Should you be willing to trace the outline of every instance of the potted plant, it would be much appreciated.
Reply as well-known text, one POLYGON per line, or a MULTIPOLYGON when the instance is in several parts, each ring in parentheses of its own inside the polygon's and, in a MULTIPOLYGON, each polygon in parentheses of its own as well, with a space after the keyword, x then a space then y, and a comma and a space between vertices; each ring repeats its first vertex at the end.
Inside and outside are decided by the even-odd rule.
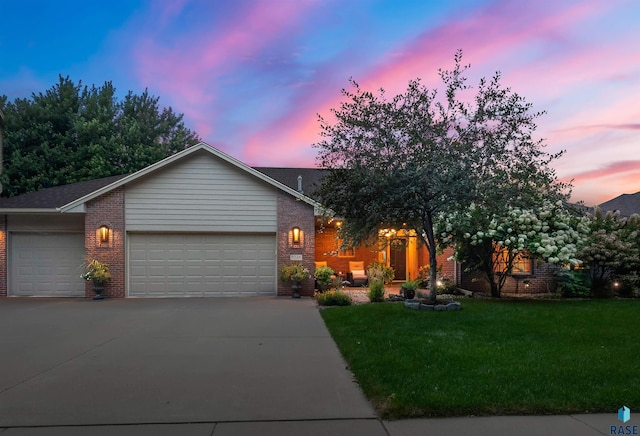
POLYGON ((96 294, 94 300, 102 299, 105 297, 102 295, 105 283, 110 280, 111 276, 108 265, 95 259, 89 259, 85 265, 83 274, 81 276, 84 280, 93 282, 93 290, 96 294))
POLYGON ((407 299, 414 299, 416 294, 416 291, 419 286, 420 282, 419 280, 408 280, 401 285, 400 291, 403 296, 407 299))
POLYGON ((299 293, 302 287, 302 281, 308 279, 311 275, 308 269, 301 264, 297 263, 284 266, 281 271, 281 280, 285 282, 292 282, 292 287, 293 293, 292 298, 301 298, 299 293))
POLYGON ((330 286, 332 279, 334 275, 334 270, 327 266, 322 266, 315 269, 314 276, 316 280, 319 291, 323 291, 327 290, 330 286))

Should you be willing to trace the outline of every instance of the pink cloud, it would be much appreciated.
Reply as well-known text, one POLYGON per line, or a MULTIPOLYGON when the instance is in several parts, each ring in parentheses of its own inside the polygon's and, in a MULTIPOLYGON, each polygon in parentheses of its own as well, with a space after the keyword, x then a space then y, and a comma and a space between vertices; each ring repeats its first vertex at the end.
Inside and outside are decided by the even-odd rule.
MULTIPOLYGON (((298 17, 314 5, 314 1, 300 1, 284 3, 275 8, 269 0, 260 0, 250 4, 250 8, 244 8, 223 25, 204 32, 197 28, 178 37, 170 44, 163 44, 157 41, 163 40, 163 33, 171 33, 172 29, 168 25, 141 39, 135 49, 135 62, 136 72, 141 82, 158 90, 164 95, 174 96, 177 108, 196 123, 196 128, 201 135, 206 136, 213 134, 212 128, 218 112, 211 106, 224 83, 224 75, 231 74, 236 64, 252 57, 276 38, 281 37, 283 31, 294 26, 298 17)), ((185 5, 181 4, 176 8, 170 6, 160 12, 160 16, 170 18, 176 15, 185 5)), ((218 7, 214 4, 209 7, 218 7)))
MULTIPOLYGON (((451 66, 454 52, 460 47, 464 47, 465 53, 463 63, 481 62, 487 65, 497 54, 516 51, 523 44, 547 32, 554 35, 567 23, 578 21, 597 12, 597 4, 579 4, 565 9, 554 15, 540 9, 522 10, 522 5, 514 6, 512 2, 500 2, 459 21, 453 21, 434 29, 425 32, 414 40, 396 48, 377 65, 361 77, 354 77, 364 89, 376 89, 383 87, 392 95, 405 89, 409 79, 421 76, 427 86, 440 86, 436 68, 451 66), (503 27, 506 22, 509 28, 503 27)), ((245 155, 250 158, 259 156, 268 145, 278 144, 278 149, 284 151, 283 156, 290 156, 298 148, 319 141, 319 126, 315 115, 319 113, 329 117, 331 108, 337 107, 340 101, 339 89, 348 85, 345 77, 340 81, 333 79, 333 83, 324 83, 291 105, 292 110, 280 119, 257 132, 245 144, 245 155)), ((325 72, 321 72, 315 77, 324 77, 325 72)))
MULTIPOLYGON (((595 179, 605 178, 613 176, 617 176, 621 173, 640 173, 640 160, 631 160, 629 161, 615 161, 595 169, 583 171, 570 177, 574 179, 574 180, 595 179)), ((636 181, 640 186, 640 179, 636 179, 636 181)))

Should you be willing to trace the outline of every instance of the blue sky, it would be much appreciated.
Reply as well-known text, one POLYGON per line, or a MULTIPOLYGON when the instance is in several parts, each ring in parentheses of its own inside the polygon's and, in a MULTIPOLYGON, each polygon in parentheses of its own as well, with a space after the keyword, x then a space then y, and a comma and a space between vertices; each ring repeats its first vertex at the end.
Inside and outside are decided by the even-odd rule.
POLYGON ((265 166, 314 166, 316 150, 310 146, 319 140, 317 114, 329 115, 329 110, 340 103, 340 89, 347 86, 350 76, 367 89, 385 88, 389 94, 403 91, 409 80, 420 76, 428 86, 438 87, 437 68, 451 68, 456 49, 464 50, 464 62, 471 64, 472 81, 500 70, 505 84, 547 113, 539 122, 539 136, 545 140, 548 152, 567 151, 554 165, 561 180, 574 180, 574 198, 593 205, 624 193, 640 192, 640 25, 640 3, 632 0, 484 1, 311 0, 123 1, 72 1, 0 0, 0 94, 22 99, 55 85, 59 74, 88 85, 112 81, 122 96, 129 90, 139 93, 148 88, 163 104, 185 114, 185 123, 212 145, 249 164, 265 166))

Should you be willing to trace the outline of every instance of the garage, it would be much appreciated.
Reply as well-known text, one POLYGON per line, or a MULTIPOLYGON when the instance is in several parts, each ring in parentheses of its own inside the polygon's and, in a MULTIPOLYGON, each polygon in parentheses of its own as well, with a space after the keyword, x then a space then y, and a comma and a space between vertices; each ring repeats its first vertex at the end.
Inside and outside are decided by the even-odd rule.
POLYGON ((10 234, 9 249, 11 254, 9 269, 9 283, 8 294, 14 296, 73 297, 83 297, 85 293, 85 284, 80 276, 85 254, 84 234, 78 233, 30 233, 14 232, 10 234))
POLYGON ((201 233, 130 233, 128 237, 129 281, 129 297, 200 297, 276 295, 276 234, 223 234, 201 233))

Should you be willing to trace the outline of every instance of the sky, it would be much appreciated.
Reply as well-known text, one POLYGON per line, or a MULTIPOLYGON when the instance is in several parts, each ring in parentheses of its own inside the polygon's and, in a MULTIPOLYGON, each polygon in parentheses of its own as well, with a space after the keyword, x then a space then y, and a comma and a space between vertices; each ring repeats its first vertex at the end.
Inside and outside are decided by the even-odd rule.
POLYGON ((348 88, 350 77, 371 92, 384 87, 388 96, 403 92, 411 79, 420 78, 427 87, 439 88, 438 68, 452 69, 455 51, 463 50, 463 63, 472 65, 469 74, 471 84, 500 70, 503 83, 545 114, 538 121, 537 138, 542 139, 548 153, 566 152, 552 164, 560 181, 573 181, 573 200, 594 206, 624 193, 640 192, 640 2, 633 0, 253 0, 0 0, 0 93, 11 100, 47 90, 57 82, 59 75, 97 87, 110 80, 123 97, 129 90, 139 94, 146 89, 161 100, 159 104, 184 114, 185 125, 199 134, 205 142, 252 166, 314 167, 318 150, 311 145, 320 141, 318 114, 330 118, 330 109, 339 107, 342 88, 348 88))

